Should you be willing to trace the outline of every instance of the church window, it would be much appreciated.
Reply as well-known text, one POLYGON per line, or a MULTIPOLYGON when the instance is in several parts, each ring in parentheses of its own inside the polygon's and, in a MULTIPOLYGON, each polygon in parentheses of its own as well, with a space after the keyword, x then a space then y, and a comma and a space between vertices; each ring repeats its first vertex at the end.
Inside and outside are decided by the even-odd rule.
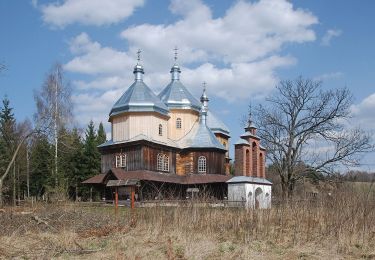
POLYGON ((204 156, 200 156, 198 159, 198 173, 206 173, 206 157, 204 156))
POLYGON ((168 173, 169 169, 169 157, 167 155, 160 153, 157 156, 157 170, 160 171, 167 171, 168 173))
POLYGON ((165 171, 169 171, 169 157, 165 155, 164 156, 164 165, 163 170, 165 171))
POLYGON ((159 136, 162 136, 163 134, 163 128, 162 124, 159 124, 159 128, 158 133, 159 131, 159 136))
POLYGON ((127 157, 125 153, 120 154, 116 155, 115 160, 116 169, 117 168, 124 168, 126 167, 126 163, 127 157))
POLYGON ((126 157, 127 157, 125 153, 124 152, 121 156, 121 167, 124 167, 122 168, 126 167, 126 157))
POLYGON ((182 121, 181 118, 177 118, 176 121, 176 127, 177 129, 181 129, 182 125, 182 121))

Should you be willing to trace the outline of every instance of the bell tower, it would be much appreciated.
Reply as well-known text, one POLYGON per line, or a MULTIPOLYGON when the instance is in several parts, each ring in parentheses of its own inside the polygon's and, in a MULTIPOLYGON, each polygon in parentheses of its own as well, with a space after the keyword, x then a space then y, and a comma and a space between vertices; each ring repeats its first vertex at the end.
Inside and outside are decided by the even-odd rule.
POLYGON ((265 156, 266 152, 265 148, 261 146, 260 139, 256 134, 257 129, 253 123, 250 112, 248 123, 245 129, 245 133, 241 135, 239 140, 235 144, 235 175, 240 176, 247 176, 252 177, 265 178, 265 156))

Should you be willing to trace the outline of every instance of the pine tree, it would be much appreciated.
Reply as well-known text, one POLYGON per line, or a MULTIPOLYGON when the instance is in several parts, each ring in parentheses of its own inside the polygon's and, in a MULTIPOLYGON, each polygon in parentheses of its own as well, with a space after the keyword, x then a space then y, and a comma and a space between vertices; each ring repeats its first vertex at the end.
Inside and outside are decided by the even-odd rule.
POLYGON ((99 173, 100 171, 100 154, 97 147, 98 143, 97 142, 97 137, 95 133, 95 127, 93 121, 90 121, 90 122, 87 128, 86 133, 84 148, 85 165, 86 177, 90 177, 95 175, 99 173))
POLYGON ((98 130, 97 139, 97 141, 98 145, 103 144, 105 141, 106 143, 106 133, 102 122, 100 122, 98 130))
POLYGON ((40 197, 48 190, 54 185, 54 180, 50 173, 53 166, 53 148, 49 142, 47 137, 43 135, 39 135, 34 138, 31 143, 30 166, 30 191, 31 195, 40 197))
POLYGON ((71 149, 70 156, 68 162, 69 162, 66 168, 68 173, 67 177, 69 185, 69 194, 75 197, 79 196, 88 192, 87 187, 81 185, 81 182, 86 179, 86 174, 85 169, 86 165, 85 162, 84 149, 84 145, 79 134, 78 130, 75 128, 70 134, 70 145, 71 149))
MULTIPOLYGON (((3 184, 6 188, 11 186, 11 180, 2 179, 10 176, 2 176, 4 175, 13 154, 16 144, 16 121, 12 112, 13 108, 10 107, 10 103, 9 98, 5 97, 2 102, 3 103, 3 107, 0 112, 0 176, 1 180, 0 189, 0 193, 4 192, 3 191, 3 184)), ((2 196, 0 196, 0 200, 2 200, 2 196)))
MULTIPOLYGON (((84 163, 85 161, 84 170, 84 175, 83 175, 81 180, 84 181, 83 180, 91 177, 100 173, 100 154, 97 147, 98 143, 97 142, 97 137, 95 133, 95 129, 93 121, 90 121, 90 122, 86 130, 86 134, 84 146, 84 163)), ((82 194, 87 196, 89 194, 82 194)))

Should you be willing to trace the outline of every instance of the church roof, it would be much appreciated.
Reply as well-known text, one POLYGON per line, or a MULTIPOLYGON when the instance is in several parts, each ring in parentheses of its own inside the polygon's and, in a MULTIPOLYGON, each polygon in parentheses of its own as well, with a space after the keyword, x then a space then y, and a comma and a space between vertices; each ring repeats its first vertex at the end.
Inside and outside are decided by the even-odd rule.
POLYGON ((129 143, 137 141, 147 141, 171 147, 178 148, 178 146, 176 142, 170 139, 168 139, 165 141, 156 140, 143 134, 140 134, 130 139, 121 141, 115 142, 112 140, 110 140, 96 147, 100 148, 115 145, 129 143))
POLYGON ((226 183, 250 183, 259 184, 272 185, 272 183, 266 179, 264 178, 253 177, 247 176, 235 176, 227 181, 226 183))
POLYGON ((164 115, 168 115, 168 108, 152 91, 142 80, 136 80, 118 100, 114 105, 111 110, 110 115, 111 116, 124 112, 156 112, 160 113, 164 115))
POLYGON ((241 138, 234 144, 237 145, 249 145, 248 141, 245 140, 241 138))
POLYGON ((171 70, 172 78, 171 82, 162 90, 158 96, 169 108, 190 109, 195 110, 199 112, 201 107, 200 103, 186 88, 181 82, 179 78, 180 69, 178 65, 174 65, 171 70))
POLYGON ((187 148, 213 148, 222 150, 226 150, 224 146, 220 143, 213 133, 205 123, 200 120, 200 121, 195 123, 192 128, 188 133, 188 134, 179 140, 177 142, 180 148, 184 149, 187 148))
POLYGON ((207 114, 207 124, 210 129, 215 133, 220 133, 225 135, 230 136, 230 132, 228 127, 219 119, 209 110, 207 114))
POLYGON ((245 133, 240 136, 241 138, 246 137, 252 137, 257 139, 261 139, 256 135, 252 134, 250 131, 246 131, 245 133))

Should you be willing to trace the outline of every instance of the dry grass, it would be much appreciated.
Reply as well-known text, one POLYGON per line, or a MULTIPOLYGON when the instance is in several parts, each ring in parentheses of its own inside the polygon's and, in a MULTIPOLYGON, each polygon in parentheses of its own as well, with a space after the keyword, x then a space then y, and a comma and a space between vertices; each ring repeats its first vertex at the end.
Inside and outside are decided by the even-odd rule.
POLYGON ((259 210, 247 211, 243 209, 197 207, 193 205, 186 207, 158 207, 137 209, 133 212, 122 207, 116 217, 112 207, 84 207, 72 204, 60 205, 40 205, 34 208, 24 208, 16 210, 7 208, 5 213, 0 213, 0 226, 2 230, 0 237, 0 255, 3 259, 16 257, 34 259, 40 258, 119 259, 337 259, 350 258, 375 259, 375 199, 372 193, 346 193, 329 199, 312 202, 303 201, 281 204, 269 210, 259 210))

